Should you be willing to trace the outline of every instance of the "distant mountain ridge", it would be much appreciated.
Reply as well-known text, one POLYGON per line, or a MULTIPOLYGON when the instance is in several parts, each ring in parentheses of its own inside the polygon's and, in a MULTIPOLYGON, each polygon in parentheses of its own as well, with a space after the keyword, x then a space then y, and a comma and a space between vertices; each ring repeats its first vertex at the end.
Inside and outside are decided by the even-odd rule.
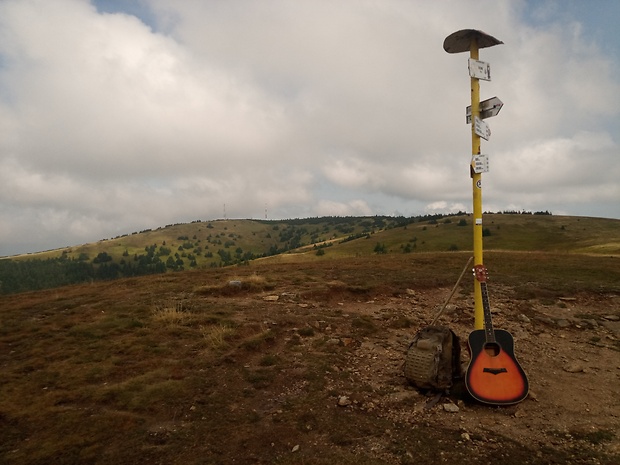
MULTIPOLYGON (((54 287, 75 283, 203 268, 213 268, 235 265, 247 265, 255 259, 298 261, 321 260, 378 254, 466 251, 472 249, 472 216, 464 213, 449 215, 428 215, 413 217, 323 217, 287 220, 231 220, 197 221, 141 231, 93 243, 7 258, 0 260, 0 293, 10 293, 54 287)), ((600 218, 557 216, 542 211, 537 214, 511 212, 499 214, 485 214, 483 218, 484 250, 542 251, 620 255, 620 220, 600 218)))

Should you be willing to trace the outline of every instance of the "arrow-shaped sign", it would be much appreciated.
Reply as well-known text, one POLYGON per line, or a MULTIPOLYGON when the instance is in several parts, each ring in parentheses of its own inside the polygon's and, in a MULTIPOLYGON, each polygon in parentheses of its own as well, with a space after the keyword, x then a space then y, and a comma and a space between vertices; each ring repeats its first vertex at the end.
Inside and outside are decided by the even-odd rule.
POLYGON ((491 133, 491 131, 488 125, 481 119, 477 117, 476 116, 474 123, 474 130, 477 135, 488 141, 490 137, 491 133))
MULTIPOLYGON (((497 97, 493 97, 491 98, 480 102, 480 118, 483 119, 489 118, 497 115, 503 106, 503 102, 497 97)), ((466 107, 466 123, 469 124, 471 123, 471 105, 466 107)))

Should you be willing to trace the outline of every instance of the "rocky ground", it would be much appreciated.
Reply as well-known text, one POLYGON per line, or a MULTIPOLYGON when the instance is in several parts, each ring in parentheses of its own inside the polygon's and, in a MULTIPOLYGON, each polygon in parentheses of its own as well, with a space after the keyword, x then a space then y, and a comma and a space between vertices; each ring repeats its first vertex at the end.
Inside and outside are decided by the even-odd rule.
MULTIPOLYGON (((445 397, 433 407, 427 408, 428 398, 402 384, 402 355, 412 337, 409 330, 392 330, 387 340, 373 337, 361 343, 358 351, 348 359, 362 382, 370 383, 378 392, 381 385, 392 383, 398 389, 383 398, 371 396, 359 407, 380 410, 408 399, 412 408, 388 408, 380 413, 412 425, 439 423, 458 427, 462 441, 474 449, 483 449, 498 443, 497 434, 536 449, 539 456, 547 449, 556 448, 582 450, 589 448, 615 454, 620 454, 620 441, 616 434, 620 425, 620 356, 617 343, 620 333, 620 324, 617 310, 620 306, 620 298, 607 303, 588 298, 568 297, 548 306, 528 306, 524 309, 515 308, 514 302, 502 297, 501 289, 493 293, 494 325, 509 330, 514 336, 517 356, 528 375, 530 386, 529 398, 513 407, 497 408, 475 405, 450 396, 445 397)), ((402 309, 411 320, 422 326, 432 318, 444 293, 448 290, 413 296, 410 310, 402 309)), ((465 341, 471 328, 471 303, 464 301, 448 307, 450 312, 439 322, 451 328, 465 341)), ((393 317, 391 308, 374 302, 365 304, 359 311, 367 311, 375 318, 383 320, 393 317)), ((463 343, 463 357, 467 358, 467 351, 463 343)))
MULTIPOLYGON (((426 463, 415 446, 423 447, 425 434, 430 431, 443 431, 445 437, 434 444, 437 462, 451 462, 458 457, 466 462, 477 457, 501 457, 504 463, 616 463, 620 458, 620 296, 604 297, 593 295, 566 296, 550 302, 514 301, 511 289, 496 288, 489 291, 495 327, 511 331, 515 341, 515 353, 528 376, 531 390, 526 400, 514 406, 502 407, 483 406, 467 399, 462 386, 457 385, 439 398, 435 393, 420 392, 408 384, 403 371, 403 363, 407 349, 416 330, 430 323, 449 294, 449 289, 417 291, 411 289, 399 297, 379 296, 369 301, 344 301, 333 303, 331 311, 343 319, 369 318, 373 330, 361 337, 351 337, 345 326, 331 327, 329 319, 310 321, 315 338, 327 338, 327 342, 347 354, 328 372, 326 389, 331 395, 336 415, 346 415, 355 412, 369 418, 388 420, 384 434, 350 442, 350 447, 359 448, 360 453, 390 463, 426 463), (396 446, 406 434, 420 435, 420 439, 400 448, 396 446)), ((447 307, 438 323, 449 327, 461 338, 465 366, 467 362, 466 340, 473 324, 471 297, 456 296, 447 307)), ((280 306, 325 307, 311 302, 297 302, 285 296, 272 304, 280 306)), ((312 350, 312 338, 305 338, 299 350, 312 350)), ((295 452, 312 445, 294 444, 295 452)))

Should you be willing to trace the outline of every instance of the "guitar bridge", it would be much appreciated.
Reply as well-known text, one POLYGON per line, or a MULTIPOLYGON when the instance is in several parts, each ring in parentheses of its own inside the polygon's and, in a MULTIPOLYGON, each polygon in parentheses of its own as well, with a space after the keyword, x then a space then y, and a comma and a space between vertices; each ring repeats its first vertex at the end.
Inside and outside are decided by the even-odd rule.
POLYGON ((485 368, 484 367, 483 372, 490 373, 496 375, 502 373, 507 373, 507 369, 505 368, 485 368))

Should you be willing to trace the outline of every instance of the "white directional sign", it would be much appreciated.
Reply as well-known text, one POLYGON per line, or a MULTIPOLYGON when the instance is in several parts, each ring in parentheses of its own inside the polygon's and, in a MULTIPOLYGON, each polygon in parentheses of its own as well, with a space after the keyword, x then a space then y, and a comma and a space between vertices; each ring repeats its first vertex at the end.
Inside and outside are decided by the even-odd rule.
POLYGON ((485 154, 479 154, 475 155, 472 155, 472 159, 471 164, 474 173, 485 173, 489 171, 489 165, 488 156, 485 154))
POLYGON ((489 81, 491 80, 490 71, 490 64, 482 61, 475 60, 471 58, 468 61, 469 71, 470 77, 484 80, 489 81))
POLYGON ((474 130, 477 135, 488 141, 491 135, 491 131, 488 125, 480 118, 476 117, 474 123, 474 130))
MULTIPOLYGON (((489 118, 497 115, 503 106, 503 102, 497 97, 493 97, 491 98, 480 102, 480 118, 483 119, 489 118)), ((466 107, 466 123, 469 124, 471 123, 471 105, 466 107)))

